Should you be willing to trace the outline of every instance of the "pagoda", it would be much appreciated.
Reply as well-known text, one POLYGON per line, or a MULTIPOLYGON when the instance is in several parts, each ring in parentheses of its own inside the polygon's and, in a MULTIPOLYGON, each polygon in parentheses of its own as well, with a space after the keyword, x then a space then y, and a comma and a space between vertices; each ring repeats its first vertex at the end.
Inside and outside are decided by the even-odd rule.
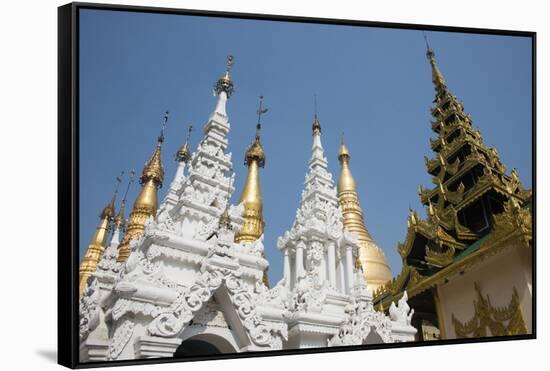
POLYGON ((417 331, 410 324, 415 311, 408 306, 406 295, 390 307, 389 315, 376 311, 361 268, 356 262, 358 257, 357 234, 344 229, 342 212, 321 142, 321 126, 316 115, 313 124, 313 147, 301 202, 292 228, 278 240, 278 247, 283 253, 285 272, 283 278, 271 289, 266 284, 267 261, 264 256, 264 226, 259 171, 265 164, 265 155, 260 140, 260 115, 266 111, 260 104, 255 139, 245 152, 245 164, 248 168, 247 178, 238 205, 230 205, 235 177, 231 152, 227 153, 230 124, 225 105, 235 90, 230 70, 234 58, 229 57, 226 71, 215 84, 216 104, 203 129, 203 137, 192 154, 189 150, 188 139, 176 154, 178 168, 164 199, 156 209, 156 189, 162 184, 163 176, 159 142, 152 158, 146 165, 141 178, 143 187, 130 216, 125 236, 119 244, 119 234, 125 230, 124 212, 125 196, 115 226, 111 242, 87 282, 80 304, 80 361, 104 361, 167 357, 180 357, 258 351, 411 341, 417 331), (142 206, 144 193, 150 195, 146 211, 142 206))
MULTIPOLYGON (((436 63, 435 54, 426 41, 428 59, 431 69, 435 95, 431 112, 434 138, 429 140, 433 156, 424 160, 433 184, 431 187, 418 186, 418 194, 428 216, 424 219, 415 210, 410 210, 405 241, 397 246, 403 265, 401 272, 387 284, 375 291, 374 300, 378 308, 385 309, 406 291, 416 312, 413 324, 419 331, 416 340, 427 340, 459 337, 461 321, 456 318, 462 306, 472 310, 478 302, 478 292, 483 291, 501 299, 501 307, 507 306, 516 289, 530 297, 532 236, 531 193, 522 186, 516 168, 507 173, 506 166, 501 163, 497 149, 486 145, 480 131, 474 127, 472 118, 464 109, 464 105, 449 89, 436 63)), ((510 333, 523 333, 530 325, 530 316, 511 330, 510 333)), ((520 318, 515 314, 501 317, 499 326, 506 328, 511 318, 520 318)), ((530 313, 531 301, 526 299, 522 304, 524 314, 530 313)), ((471 318, 462 318, 464 323, 471 318)), ((486 331, 487 335, 496 334, 486 331)))

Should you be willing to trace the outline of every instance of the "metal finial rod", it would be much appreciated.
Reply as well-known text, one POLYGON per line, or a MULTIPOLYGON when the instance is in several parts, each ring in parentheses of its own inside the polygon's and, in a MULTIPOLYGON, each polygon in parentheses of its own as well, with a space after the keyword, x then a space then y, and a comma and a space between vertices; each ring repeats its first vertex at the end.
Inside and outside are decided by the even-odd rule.
POLYGON ((120 175, 116 177, 116 182, 115 189, 113 197, 117 197, 116 196, 118 193, 119 186, 122 180, 122 176, 124 175, 124 170, 123 172, 122 170, 120 175))
POLYGON ((191 123, 189 126, 187 137, 186 140, 186 142, 190 142, 189 141, 192 131, 193 127, 191 123))
POLYGON ((341 143, 343 146, 345 142, 344 137, 344 133, 342 130, 341 135, 341 143))
POLYGON ((163 117, 163 120, 159 137, 158 138, 158 142, 161 143, 164 141, 164 132, 169 116, 169 112, 170 111, 166 110, 163 117))
POLYGON ((262 106, 264 97, 263 96, 259 96, 259 107, 257 111, 256 112, 258 116, 257 127, 257 134, 259 134, 259 130, 260 126, 261 115, 266 113, 268 110, 268 108, 263 108, 262 106))
POLYGON ((123 201, 122 199, 122 204, 125 204, 127 199, 128 192, 131 184, 134 182, 135 178, 135 171, 133 168, 130 172, 130 177, 127 186, 124 196, 123 201))
POLYGON ((316 117, 318 112, 317 109, 317 97, 315 92, 314 94, 314 113, 316 117))
POLYGON ((234 63, 234 59, 233 55, 228 55, 227 58, 227 64, 226 71, 229 72, 230 72, 231 68, 234 63))
POLYGON ((427 36, 425 32, 426 31, 422 31, 424 39, 426 44, 426 48, 429 49, 430 49, 430 47, 427 36))
POLYGON ((426 54, 428 58, 431 62, 434 62, 434 58, 435 54, 429 44, 427 35, 426 35, 425 31, 422 31, 426 46, 426 54))

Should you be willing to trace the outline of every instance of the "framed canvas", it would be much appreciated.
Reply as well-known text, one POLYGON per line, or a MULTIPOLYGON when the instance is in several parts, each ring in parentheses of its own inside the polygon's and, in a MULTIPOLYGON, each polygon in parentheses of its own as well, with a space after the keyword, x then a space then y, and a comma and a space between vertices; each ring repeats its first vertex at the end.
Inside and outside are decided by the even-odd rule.
POLYGON ((468 28, 79 3, 71 3, 58 9, 59 225, 58 278, 58 363, 73 368, 376 349, 536 338, 535 55, 535 32, 468 28))

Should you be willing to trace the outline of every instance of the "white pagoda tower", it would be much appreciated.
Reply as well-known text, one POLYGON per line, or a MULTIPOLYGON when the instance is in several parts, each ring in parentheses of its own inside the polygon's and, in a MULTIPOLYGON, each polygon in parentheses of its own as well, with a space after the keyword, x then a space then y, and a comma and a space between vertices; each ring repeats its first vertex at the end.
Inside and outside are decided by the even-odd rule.
POLYGON ((285 315, 289 328, 288 348, 324 347, 335 345, 350 345, 413 340, 416 332, 410 325, 410 315, 405 302, 401 304, 400 311, 394 306, 395 321, 374 310, 371 293, 366 284, 361 267, 357 264, 359 251, 357 234, 344 230, 343 217, 332 175, 328 170, 328 163, 325 157, 321 141, 321 126, 316 113, 312 128, 313 134, 312 153, 299 208, 292 228, 279 238, 278 245, 284 256, 284 276, 281 282, 288 291, 288 310, 285 315))
POLYGON ((356 265, 358 250, 356 234, 345 231, 336 191, 321 144, 321 127, 316 116, 313 127, 313 149, 301 202, 293 227, 277 241, 284 257, 284 278, 270 290, 266 285, 264 275, 269 265, 264 257, 262 208, 258 168, 263 167, 265 159, 259 136, 259 117, 255 141, 247 150, 245 160, 249 173, 239 206, 229 205, 235 176, 230 153, 226 153, 230 126, 225 106, 234 91, 230 70, 233 60, 230 56, 227 70, 215 85, 217 103, 204 128, 203 137, 194 152, 190 155, 188 141, 177 152, 178 169, 160 206, 156 208, 156 189, 163 185, 164 173, 160 153, 161 139, 140 180, 143 187, 130 215, 129 227, 120 243, 119 236, 124 230, 124 210, 116 217, 113 237, 94 273, 88 278, 80 304, 80 356, 82 362, 160 357, 180 357, 213 354, 414 340, 415 329, 409 325, 412 314, 406 303, 406 297, 390 309, 390 317, 375 311, 362 272, 356 265))

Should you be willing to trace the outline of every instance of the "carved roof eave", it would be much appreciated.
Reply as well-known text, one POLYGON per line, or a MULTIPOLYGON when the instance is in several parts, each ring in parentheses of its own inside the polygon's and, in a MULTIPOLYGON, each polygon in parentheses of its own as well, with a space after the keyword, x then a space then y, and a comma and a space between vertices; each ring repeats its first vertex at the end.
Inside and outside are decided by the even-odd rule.
POLYGON ((435 220, 429 221, 418 220, 415 225, 410 225, 407 230, 407 236, 404 243, 398 245, 398 252, 403 259, 407 258, 411 252, 417 232, 419 233, 429 240, 440 240, 443 244, 453 248, 464 249, 465 245, 457 241, 442 228, 435 220))
MULTIPOLYGON (((508 197, 513 197, 521 201, 525 201, 528 197, 528 192, 522 192, 526 194, 524 195, 514 193, 519 190, 521 190, 518 185, 514 190, 508 189, 504 186, 501 183, 497 178, 493 179, 489 178, 485 179, 481 178, 473 188, 464 193, 462 201, 454 205, 454 207, 457 212, 473 203, 487 192, 492 189, 501 194, 508 197)), ((435 195, 440 193, 440 187, 435 187, 428 198, 423 192, 421 200, 424 204, 430 199, 432 199, 435 195)))
MULTIPOLYGON (((526 226, 524 229, 514 227, 510 224, 514 221, 510 218, 506 221, 498 221, 493 231, 481 245, 479 249, 459 260, 457 260, 430 276, 425 276, 421 275, 412 267, 404 265, 400 274, 374 294, 374 302, 377 306, 381 303, 383 307, 389 306, 390 303, 401 295, 404 290, 406 290, 410 298, 423 292, 440 283, 450 276, 459 272, 466 270, 511 247, 526 248, 532 248, 532 236, 531 217, 529 216, 525 222, 526 226), (512 243, 519 242, 519 245, 512 243)), ((525 210, 523 215, 527 215, 531 211, 525 210)))

